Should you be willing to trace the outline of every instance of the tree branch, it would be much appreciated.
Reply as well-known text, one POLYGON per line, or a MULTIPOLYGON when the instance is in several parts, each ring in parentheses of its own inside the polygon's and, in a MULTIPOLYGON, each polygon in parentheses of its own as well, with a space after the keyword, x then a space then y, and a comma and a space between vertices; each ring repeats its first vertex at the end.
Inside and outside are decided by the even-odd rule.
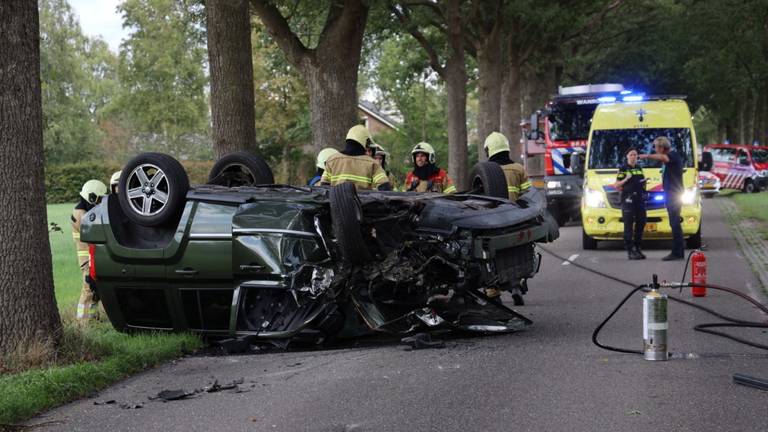
POLYGON ((276 7, 270 0, 250 0, 251 7, 258 15, 270 34, 284 53, 286 57, 295 67, 299 67, 308 50, 296 35, 291 29, 287 21, 276 7))
POLYGON ((412 21, 406 5, 400 3, 398 10, 398 5, 394 5, 390 1, 389 6, 390 9, 409 33, 413 36, 426 52, 430 61, 430 65, 434 71, 444 78, 445 70, 444 66, 440 62, 439 57, 436 51, 423 34, 416 27, 412 21))

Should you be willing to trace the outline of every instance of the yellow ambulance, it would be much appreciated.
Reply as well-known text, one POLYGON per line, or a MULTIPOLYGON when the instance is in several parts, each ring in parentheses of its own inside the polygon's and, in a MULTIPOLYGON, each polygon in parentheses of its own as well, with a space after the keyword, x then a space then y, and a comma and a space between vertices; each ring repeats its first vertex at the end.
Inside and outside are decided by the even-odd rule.
MULTIPOLYGON (((701 244, 701 198, 697 189, 698 169, 697 145, 691 114, 685 101, 679 97, 648 97, 633 95, 622 100, 607 101, 599 105, 593 116, 585 158, 576 169, 584 175, 584 191, 581 204, 583 249, 595 249, 599 240, 623 240, 623 225, 620 192, 612 186, 616 181, 618 167, 625 162, 624 152, 632 146, 642 154, 654 153, 653 140, 660 136, 666 136, 672 144, 672 150, 678 153, 683 161, 683 183, 685 190, 682 197, 681 224, 688 248, 698 248, 701 244)), ((662 187, 662 163, 651 159, 638 160, 648 181, 647 220, 645 227, 644 239, 672 239, 672 234, 665 205, 667 198, 662 187)))

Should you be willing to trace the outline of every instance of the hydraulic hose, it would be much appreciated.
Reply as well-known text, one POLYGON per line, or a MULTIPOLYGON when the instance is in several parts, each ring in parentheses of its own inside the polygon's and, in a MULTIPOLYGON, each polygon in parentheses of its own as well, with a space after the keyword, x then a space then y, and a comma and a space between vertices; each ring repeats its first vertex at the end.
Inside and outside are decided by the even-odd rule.
MULTIPOLYGON (((711 309, 669 294, 669 300, 690 306, 703 311, 727 322, 724 323, 707 323, 695 325, 693 330, 722 337, 759 349, 768 350, 768 345, 760 344, 711 329, 732 327, 743 328, 768 328, 768 323, 743 320, 726 316, 711 309)), ((641 350, 635 350, 610 346, 602 344, 598 341, 598 335, 602 329, 613 317, 629 299, 635 293, 642 290, 647 290, 652 287, 647 284, 639 285, 575 262, 568 261, 573 265, 584 270, 608 279, 633 287, 632 291, 628 293, 606 318, 595 329, 592 335, 592 342, 600 348, 616 352, 641 354, 641 350)), ((749 302, 763 312, 768 315, 768 308, 757 300, 735 289, 713 284, 706 284, 705 287, 733 294, 749 302)), ((543 251, 556 258, 565 261, 569 260, 542 246, 538 245, 543 251)), ((682 282, 679 286, 681 290, 685 287, 690 287, 692 284, 682 282)), ((684 280, 688 265, 686 264, 683 277, 684 280)), ((689 253, 687 262, 693 254, 689 253)))

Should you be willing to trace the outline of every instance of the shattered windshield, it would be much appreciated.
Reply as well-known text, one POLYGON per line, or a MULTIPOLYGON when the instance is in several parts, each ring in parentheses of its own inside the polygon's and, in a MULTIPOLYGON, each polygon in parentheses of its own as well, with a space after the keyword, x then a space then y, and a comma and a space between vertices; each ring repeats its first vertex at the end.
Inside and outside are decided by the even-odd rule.
MULTIPOLYGON (((672 145, 672 150, 677 152, 684 159, 684 166, 693 167, 693 154, 691 144, 690 128, 651 128, 649 129, 629 129, 597 130, 593 131, 589 149, 589 155, 588 168, 595 169, 603 169, 618 168, 625 160, 625 153, 629 147, 635 148, 642 154, 651 154, 655 153, 653 142, 656 137, 665 136, 669 139, 672 145)), ((662 166, 661 162, 649 159, 638 160, 640 167, 653 168, 658 168, 662 166)))
POLYGON ((583 140, 587 140, 590 127, 590 123, 596 107, 594 104, 584 105, 578 105, 574 103, 555 105, 548 117, 549 121, 549 129, 550 139, 554 141, 583 140))

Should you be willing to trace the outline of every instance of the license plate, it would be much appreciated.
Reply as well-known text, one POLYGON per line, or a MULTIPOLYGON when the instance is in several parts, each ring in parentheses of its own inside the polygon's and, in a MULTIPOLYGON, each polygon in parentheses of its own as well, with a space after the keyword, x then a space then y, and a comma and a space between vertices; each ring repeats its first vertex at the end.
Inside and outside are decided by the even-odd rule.
POLYGON ((558 195, 563 194, 563 191, 561 190, 548 190, 547 194, 550 195, 558 195))
POLYGON ((654 223, 649 223, 645 225, 644 231, 647 232, 656 232, 657 230, 657 225, 654 223))

